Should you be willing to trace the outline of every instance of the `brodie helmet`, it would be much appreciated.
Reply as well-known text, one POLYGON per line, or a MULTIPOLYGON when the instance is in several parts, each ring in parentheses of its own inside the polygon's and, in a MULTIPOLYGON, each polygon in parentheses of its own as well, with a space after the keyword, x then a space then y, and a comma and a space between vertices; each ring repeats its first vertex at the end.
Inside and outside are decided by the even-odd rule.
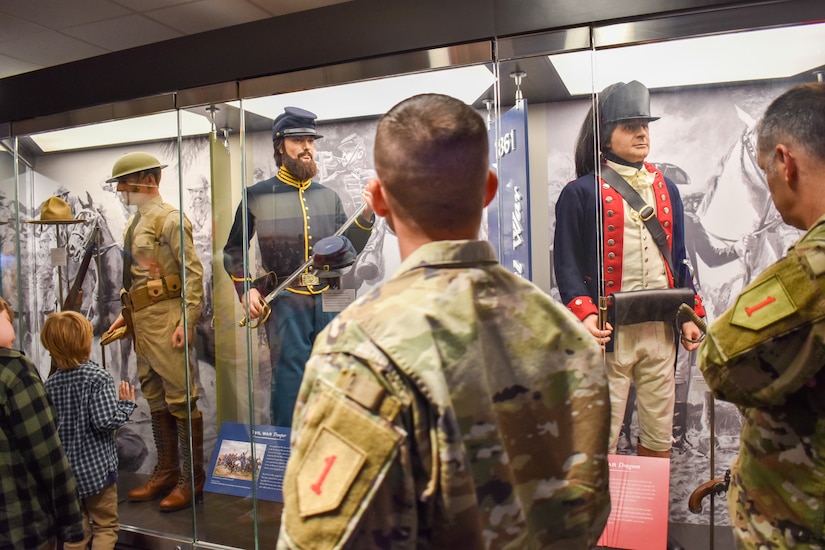
POLYGON ((106 183, 116 182, 120 178, 132 174, 155 168, 164 168, 169 165, 162 164, 155 156, 148 153, 140 152, 133 152, 124 155, 117 160, 112 169, 112 177, 106 180, 106 183))

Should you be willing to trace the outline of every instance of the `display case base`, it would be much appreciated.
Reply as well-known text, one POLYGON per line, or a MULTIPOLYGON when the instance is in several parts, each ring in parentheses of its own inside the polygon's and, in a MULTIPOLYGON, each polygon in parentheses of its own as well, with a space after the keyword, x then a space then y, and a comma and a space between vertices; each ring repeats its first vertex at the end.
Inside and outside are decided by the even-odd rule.
MULTIPOLYGON (((118 483, 118 500, 120 526, 118 549, 125 550, 137 549, 156 550, 184 550, 206 548, 248 549, 256 547, 255 516, 252 499, 204 491, 203 501, 191 508, 169 513, 160 512, 159 505, 161 498, 145 502, 132 502, 128 500, 128 492, 143 484, 148 478, 149 474, 120 473, 118 483)), ((257 511, 257 548, 272 548, 276 546, 282 507, 281 503, 258 500, 257 511)))

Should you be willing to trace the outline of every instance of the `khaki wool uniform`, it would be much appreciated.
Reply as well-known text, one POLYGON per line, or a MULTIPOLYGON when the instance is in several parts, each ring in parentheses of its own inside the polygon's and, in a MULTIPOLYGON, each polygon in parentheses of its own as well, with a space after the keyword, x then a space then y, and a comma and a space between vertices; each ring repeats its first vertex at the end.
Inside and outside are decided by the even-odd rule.
MULTIPOLYGON (((188 324, 193 327, 199 318, 203 300, 203 268, 194 247, 191 222, 184 216, 183 235, 181 240, 180 211, 157 197, 139 208, 140 218, 134 227, 131 242, 132 261, 130 294, 144 292, 147 286, 159 285, 163 296, 171 294, 167 277, 177 275, 179 281, 183 279, 181 259, 185 257, 186 276, 184 293, 188 324), (157 226, 161 228, 160 239, 156 237, 157 226)), ((138 375, 143 393, 152 411, 168 409, 175 418, 186 419, 190 409, 187 403, 187 388, 186 349, 172 347, 172 335, 176 327, 183 324, 183 310, 180 296, 169 299, 164 299, 132 312, 138 375)), ((194 377, 196 363, 192 360, 189 377, 191 411, 195 412, 198 392, 194 377)), ((127 234, 134 219, 134 215, 127 224, 127 234)))
POLYGON ((278 548, 323 549, 327 548, 388 549, 441 548, 589 548, 599 539, 609 512, 607 445, 610 417, 609 393, 598 346, 576 317, 532 284, 500 267, 490 243, 479 241, 441 241, 423 245, 404 261, 394 277, 341 312, 316 340, 296 406, 292 435, 292 449, 283 489, 285 500, 278 548))
POLYGON ((733 467, 728 503, 735 536, 739 548, 825 549, 825 367, 825 219, 823 215, 790 250, 786 257, 767 269, 741 293, 735 304, 713 324, 700 350, 699 365, 715 396, 738 405, 744 418, 739 455, 733 467))

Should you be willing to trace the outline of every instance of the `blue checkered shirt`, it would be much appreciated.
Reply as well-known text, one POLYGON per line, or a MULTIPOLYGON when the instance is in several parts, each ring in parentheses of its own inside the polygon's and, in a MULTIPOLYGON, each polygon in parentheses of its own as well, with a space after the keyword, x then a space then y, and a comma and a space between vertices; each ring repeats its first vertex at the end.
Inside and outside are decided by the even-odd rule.
POLYGON ((72 370, 57 370, 45 382, 46 389, 55 405, 59 435, 77 481, 80 497, 96 494, 109 484, 116 475, 118 464, 114 430, 125 424, 137 405, 133 402, 119 400, 113 377, 105 370, 93 362, 88 362, 72 370))

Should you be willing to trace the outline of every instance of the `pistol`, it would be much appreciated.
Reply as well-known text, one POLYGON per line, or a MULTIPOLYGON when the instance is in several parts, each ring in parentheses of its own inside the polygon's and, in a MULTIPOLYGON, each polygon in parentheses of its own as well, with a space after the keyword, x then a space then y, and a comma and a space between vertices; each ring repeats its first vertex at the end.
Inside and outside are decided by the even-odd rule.
POLYGON ((709 495, 718 495, 727 492, 730 482, 730 470, 728 469, 725 473, 724 477, 713 479, 702 484, 692 492, 688 500, 688 507, 690 512, 697 514, 702 513, 702 499, 709 495))

